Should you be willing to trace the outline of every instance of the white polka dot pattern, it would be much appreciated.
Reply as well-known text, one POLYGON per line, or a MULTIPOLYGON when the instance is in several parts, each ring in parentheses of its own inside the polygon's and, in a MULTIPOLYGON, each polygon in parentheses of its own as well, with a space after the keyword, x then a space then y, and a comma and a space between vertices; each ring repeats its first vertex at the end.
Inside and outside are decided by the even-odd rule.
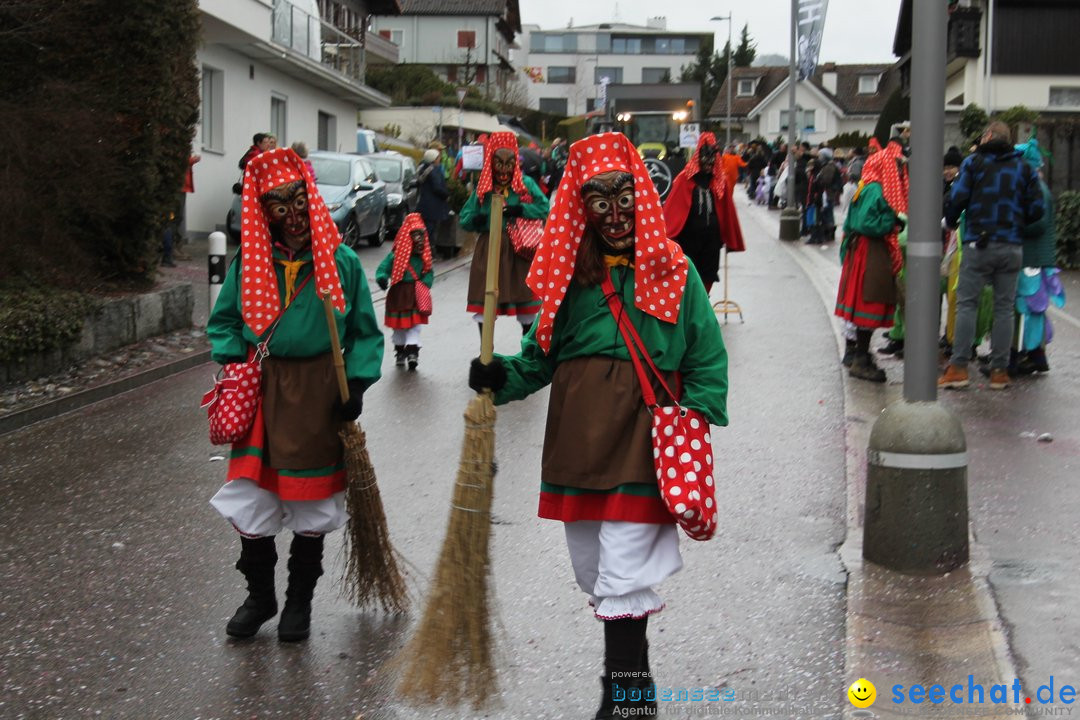
MULTIPOLYGON (((484 163, 476 189, 476 194, 481 203, 493 188, 492 161, 495 151, 501 148, 511 150, 517 156, 519 147, 516 135, 510 132, 500 131, 491 134, 484 143, 484 163)), ((531 204, 533 199, 524 185, 520 162, 515 165, 510 188, 520 197, 522 204, 531 204)))
POLYGON ((717 530, 718 515, 715 500, 714 473, 708 422, 700 412, 671 406, 658 408, 653 414, 652 440, 654 461, 659 489, 666 507, 690 539, 705 541, 712 538, 717 530))
POLYGON ((345 304, 334 256, 341 241, 338 231, 306 165, 292 149, 287 147, 266 151, 249 162, 245 170, 242 193, 241 295, 244 321, 258 337, 273 323, 281 310, 280 298, 272 258, 272 241, 260 198, 266 192, 281 185, 304 179, 307 191, 313 258, 316 270, 315 283, 319 296, 329 291, 335 310, 345 313, 345 304))
POLYGON ((213 389, 203 396, 202 407, 207 410, 209 422, 211 442, 216 445, 230 444, 242 440, 251 430, 260 399, 261 369, 261 361, 253 360, 248 362, 228 364, 224 366, 221 379, 217 380, 213 389))
POLYGON ((570 148, 568 162, 545 227, 543 239, 532 264, 526 283, 543 302, 536 330, 537 342, 545 353, 550 351, 555 312, 567 292, 567 284, 551 282, 550 277, 572 279, 578 248, 586 227, 585 213, 580 191, 582 185, 596 175, 612 171, 623 171, 633 174, 637 204, 635 216, 636 231, 634 273, 635 307, 663 321, 676 323, 684 289, 688 262, 680 247, 666 236, 662 204, 637 150, 629 139, 621 133, 603 133, 575 142, 570 148))

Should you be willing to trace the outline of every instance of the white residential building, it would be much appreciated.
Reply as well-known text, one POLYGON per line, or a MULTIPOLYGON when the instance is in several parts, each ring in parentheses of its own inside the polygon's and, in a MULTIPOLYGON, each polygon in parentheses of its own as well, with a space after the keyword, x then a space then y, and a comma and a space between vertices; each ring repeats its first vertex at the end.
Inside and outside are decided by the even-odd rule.
POLYGON ((516 34, 521 30, 518 0, 401 0, 401 13, 372 18, 372 31, 399 48, 399 62, 426 65, 445 81, 458 85, 470 84, 481 88, 488 97, 497 97, 516 73, 509 59, 516 34))
POLYGON ((679 81, 682 68, 695 60, 696 54, 703 43, 711 41, 713 33, 667 31, 665 17, 649 18, 646 26, 613 23, 545 30, 534 24, 522 27, 521 48, 512 57, 514 64, 523 70, 531 108, 562 115, 580 115, 595 109, 602 79, 606 77, 611 85, 651 85, 679 81))
POLYGON ((395 0, 200 0, 202 36, 196 58, 201 74, 201 114, 192 149, 202 160, 194 166, 195 192, 187 196, 185 219, 188 234, 203 235, 223 226, 233 197, 230 187, 241 178, 238 163, 257 132, 273 132, 282 146, 301 139, 312 149, 352 151, 356 146, 357 111, 364 107, 389 106, 389 99, 363 83, 367 63, 396 61, 396 47, 364 31, 370 12, 390 12, 398 7, 395 0))

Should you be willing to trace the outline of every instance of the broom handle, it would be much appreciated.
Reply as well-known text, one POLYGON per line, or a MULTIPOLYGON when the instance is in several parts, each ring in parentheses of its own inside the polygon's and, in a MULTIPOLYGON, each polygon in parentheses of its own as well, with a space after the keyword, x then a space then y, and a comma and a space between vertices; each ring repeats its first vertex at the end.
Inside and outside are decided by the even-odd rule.
POLYGON ((345 370, 344 362, 332 300, 329 292, 323 292, 322 298, 326 316, 332 352, 332 356, 342 403, 349 401, 349 390, 345 370))
POLYGON ((503 211, 504 199, 502 195, 492 191, 489 230, 486 284, 481 341, 481 363, 490 364, 493 358, 493 336, 497 305, 499 260, 503 228, 503 211))

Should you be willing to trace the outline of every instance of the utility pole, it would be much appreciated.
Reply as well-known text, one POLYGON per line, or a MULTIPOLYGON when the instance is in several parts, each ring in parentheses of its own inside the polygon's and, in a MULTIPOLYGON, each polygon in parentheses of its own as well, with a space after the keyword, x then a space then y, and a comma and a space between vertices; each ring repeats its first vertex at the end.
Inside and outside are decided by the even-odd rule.
POLYGON ((797 61, 797 40, 798 0, 791 0, 789 84, 788 148, 787 161, 787 203, 781 214, 780 221, 779 236, 780 240, 797 241, 799 237, 800 217, 795 198, 795 169, 796 111, 797 103, 796 88, 798 80, 797 61))
POLYGON ((726 52, 726 83, 727 89, 726 93, 725 142, 725 149, 731 145, 732 99, 732 85, 734 81, 732 69, 732 29, 733 21, 731 12, 725 16, 715 16, 710 19, 713 21, 727 21, 728 25, 728 38, 726 52))
POLYGON ((944 574, 968 563, 968 529, 966 440, 959 420, 937 401, 937 340, 940 322, 939 267, 941 255, 941 157, 944 141, 944 112, 947 18, 945 5, 938 0, 914 0, 911 98, 913 155, 910 164, 909 222, 906 267, 906 337, 903 399, 890 404, 875 421, 869 439, 863 555, 866 559, 895 571, 913 574, 944 574))

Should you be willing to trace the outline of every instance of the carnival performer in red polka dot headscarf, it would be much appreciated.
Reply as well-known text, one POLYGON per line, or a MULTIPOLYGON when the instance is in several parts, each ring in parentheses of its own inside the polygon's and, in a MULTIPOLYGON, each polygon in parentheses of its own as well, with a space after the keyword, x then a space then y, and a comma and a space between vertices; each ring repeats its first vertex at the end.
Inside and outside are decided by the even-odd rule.
MULTIPOLYGON (((563 521, 574 574, 605 628, 605 698, 597 717, 609 717, 625 708, 612 700, 612 678, 623 677, 643 688, 649 684, 646 633, 647 617, 665 606, 653 587, 682 567, 676 528, 658 492, 651 445, 651 413, 644 405, 635 370, 601 285, 609 277, 626 313, 670 387, 681 387, 682 405, 700 411, 713 424, 726 426, 727 358, 720 330, 699 275, 667 233, 660 200, 635 146, 621 133, 606 133, 574 143, 527 282, 542 300, 541 315, 516 356, 498 356, 487 366, 474 359, 470 372, 470 387, 494 389, 496 404, 521 399, 551 384, 541 475, 539 517, 563 521)), ((671 404, 656 382, 657 394, 671 404)))
POLYGON ((392 250, 384 259, 376 271, 376 283, 387 292, 385 303, 385 325, 393 330, 393 342, 395 350, 395 363, 399 368, 408 365, 409 370, 415 370, 418 364, 421 326, 428 323, 432 309, 430 289, 434 280, 431 250, 423 218, 419 213, 410 213, 405 218, 395 238, 392 250))
POLYGON ((459 221, 464 230, 479 233, 472 260, 466 307, 478 324, 482 321, 486 276, 491 200, 493 193, 501 193, 505 199, 498 277, 497 315, 515 316, 521 324, 523 333, 529 331, 540 303, 525 282, 532 259, 531 252, 516 252, 512 246, 509 230, 511 224, 523 220, 542 221, 547 215, 549 208, 547 199, 533 179, 522 174, 518 159, 518 144, 515 134, 508 132, 497 132, 490 135, 484 144, 485 161, 476 189, 461 210, 459 221))
POLYGON ((237 567, 246 577, 249 595, 225 628, 232 637, 249 637, 278 612, 274 587, 275 535, 283 529, 293 530, 286 601, 277 630, 281 641, 308 638, 312 595, 321 570, 323 535, 342 526, 348 519, 344 504, 345 474, 342 445, 337 432, 341 422, 355 420, 361 410, 363 392, 379 378, 383 347, 363 269, 355 253, 343 244, 307 167, 291 148, 278 148, 260 154, 247 164, 243 183, 241 248, 227 275, 206 327, 214 361, 224 364, 240 363, 252 357, 258 344, 266 344, 257 412, 248 435, 233 445, 225 485, 210 502, 241 534, 241 554, 237 567), (335 378, 322 292, 330 295, 345 357, 351 400, 341 403, 335 378))

